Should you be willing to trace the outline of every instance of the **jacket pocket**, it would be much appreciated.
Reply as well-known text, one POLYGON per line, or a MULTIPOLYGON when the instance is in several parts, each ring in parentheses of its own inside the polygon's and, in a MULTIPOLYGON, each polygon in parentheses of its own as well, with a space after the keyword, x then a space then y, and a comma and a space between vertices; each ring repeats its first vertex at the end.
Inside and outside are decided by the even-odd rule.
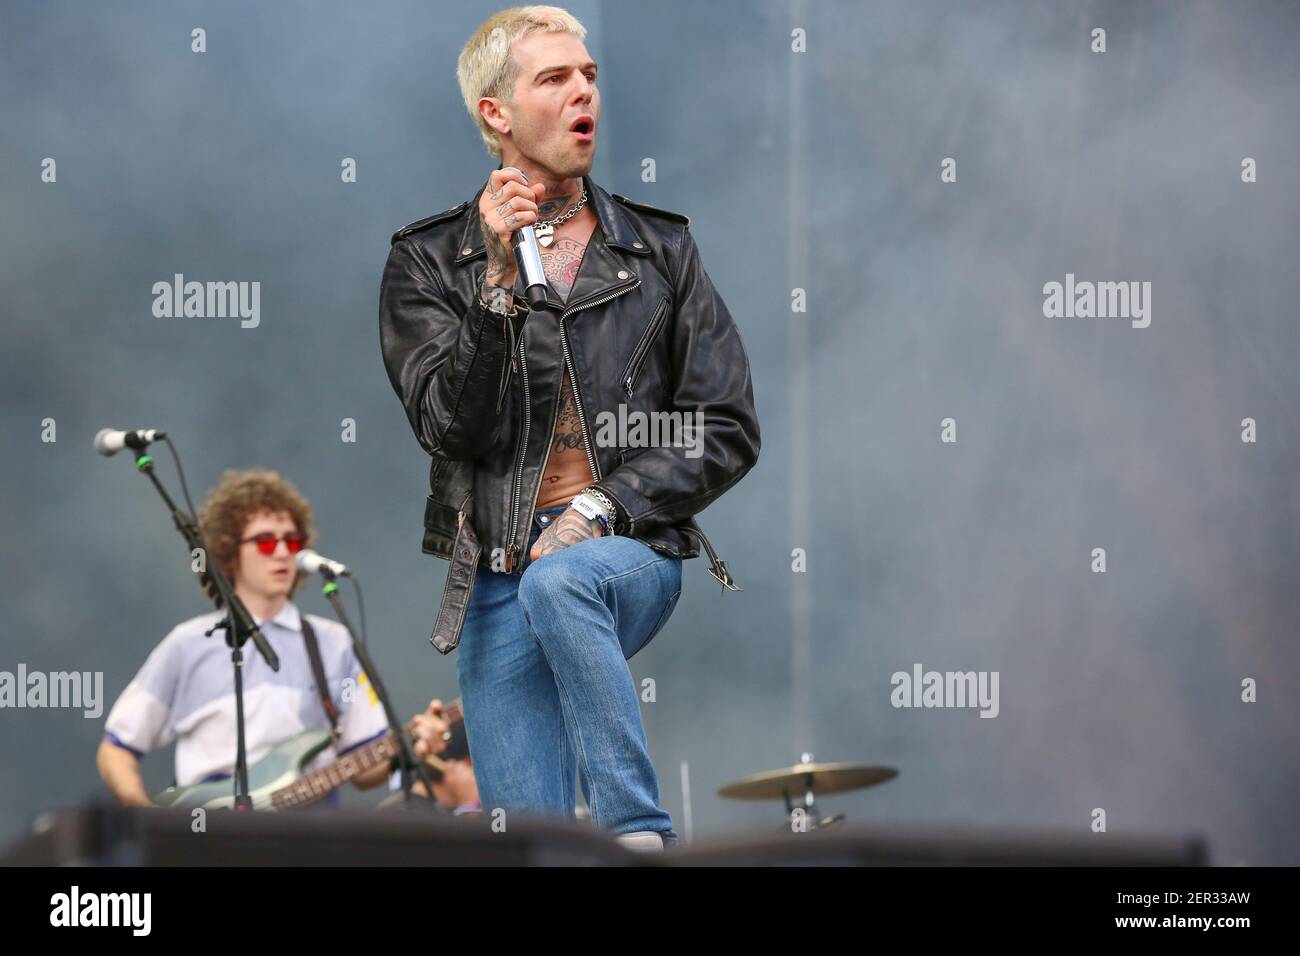
POLYGON ((665 294, 661 299, 651 320, 634 350, 622 376, 623 387, 627 395, 631 397, 637 380, 656 338, 665 323, 669 299, 665 294))

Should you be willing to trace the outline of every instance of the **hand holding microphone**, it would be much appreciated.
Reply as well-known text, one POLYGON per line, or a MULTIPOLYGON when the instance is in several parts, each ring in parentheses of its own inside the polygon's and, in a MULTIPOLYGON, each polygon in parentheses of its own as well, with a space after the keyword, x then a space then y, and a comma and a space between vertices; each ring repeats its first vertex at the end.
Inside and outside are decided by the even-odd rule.
MULTIPOLYGON (((487 257, 487 267, 484 277, 484 286, 512 290, 520 271, 524 277, 525 294, 532 308, 541 308, 546 302, 547 285, 540 258, 540 251, 532 226, 540 220, 538 204, 546 184, 530 185, 522 171, 510 166, 493 171, 479 201, 479 213, 487 257)), ((482 291, 485 297, 495 294, 489 287, 482 291)))

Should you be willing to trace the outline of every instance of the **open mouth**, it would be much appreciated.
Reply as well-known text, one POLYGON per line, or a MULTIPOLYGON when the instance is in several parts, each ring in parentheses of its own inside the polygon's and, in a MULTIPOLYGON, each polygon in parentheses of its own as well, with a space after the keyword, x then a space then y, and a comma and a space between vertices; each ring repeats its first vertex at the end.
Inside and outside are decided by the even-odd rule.
POLYGON ((581 141, 591 141, 594 137, 594 132, 595 126, 594 119, 588 115, 583 115, 576 119, 570 128, 570 132, 578 137, 581 141))

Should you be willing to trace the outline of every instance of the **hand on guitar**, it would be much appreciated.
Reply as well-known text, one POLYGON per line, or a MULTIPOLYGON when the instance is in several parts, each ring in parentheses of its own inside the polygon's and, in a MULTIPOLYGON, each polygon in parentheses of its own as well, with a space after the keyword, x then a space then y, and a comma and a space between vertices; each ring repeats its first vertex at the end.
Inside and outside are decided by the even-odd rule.
POLYGON ((426 711, 415 715, 408 726, 415 741, 413 750, 416 757, 429 763, 437 769, 442 770, 446 767, 444 762, 435 758, 446 750, 450 739, 450 724, 446 717, 445 708, 440 700, 434 699, 430 703, 426 711))
MULTIPOLYGON (((442 759, 438 756, 447 751, 452 735, 452 723, 462 719, 457 701, 450 709, 434 698, 425 712, 414 716, 408 728, 415 742, 413 748, 416 757, 423 760, 438 771, 433 784, 435 800, 449 808, 454 808, 477 804, 479 797, 472 764, 469 759, 442 759)), ((418 783, 413 787, 416 793, 427 796, 422 785, 418 783)))

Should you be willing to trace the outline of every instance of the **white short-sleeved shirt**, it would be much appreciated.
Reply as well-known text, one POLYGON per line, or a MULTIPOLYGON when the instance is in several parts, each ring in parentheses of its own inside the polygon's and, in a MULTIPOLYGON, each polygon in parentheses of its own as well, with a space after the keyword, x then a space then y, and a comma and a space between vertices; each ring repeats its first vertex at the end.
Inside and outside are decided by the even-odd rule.
MULTIPOLYGON (((232 774, 235 760, 236 734, 233 668, 223 630, 206 637, 204 632, 224 617, 224 612, 216 611, 180 623, 162 640, 115 703, 106 720, 105 738, 139 756, 175 741, 175 780, 181 786, 232 774)), ((308 729, 329 730, 329 723, 320 700, 302 632, 300 611, 289 601, 273 619, 257 623, 280 660, 280 671, 274 673, 250 641, 245 645, 243 670, 246 750, 249 767, 266 755, 273 746, 308 729)), ((309 614, 318 642, 330 694, 338 710, 340 736, 334 757, 379 737, 388 731, 385 715, 353 652, 349 635, 340 623, 309 614)))

